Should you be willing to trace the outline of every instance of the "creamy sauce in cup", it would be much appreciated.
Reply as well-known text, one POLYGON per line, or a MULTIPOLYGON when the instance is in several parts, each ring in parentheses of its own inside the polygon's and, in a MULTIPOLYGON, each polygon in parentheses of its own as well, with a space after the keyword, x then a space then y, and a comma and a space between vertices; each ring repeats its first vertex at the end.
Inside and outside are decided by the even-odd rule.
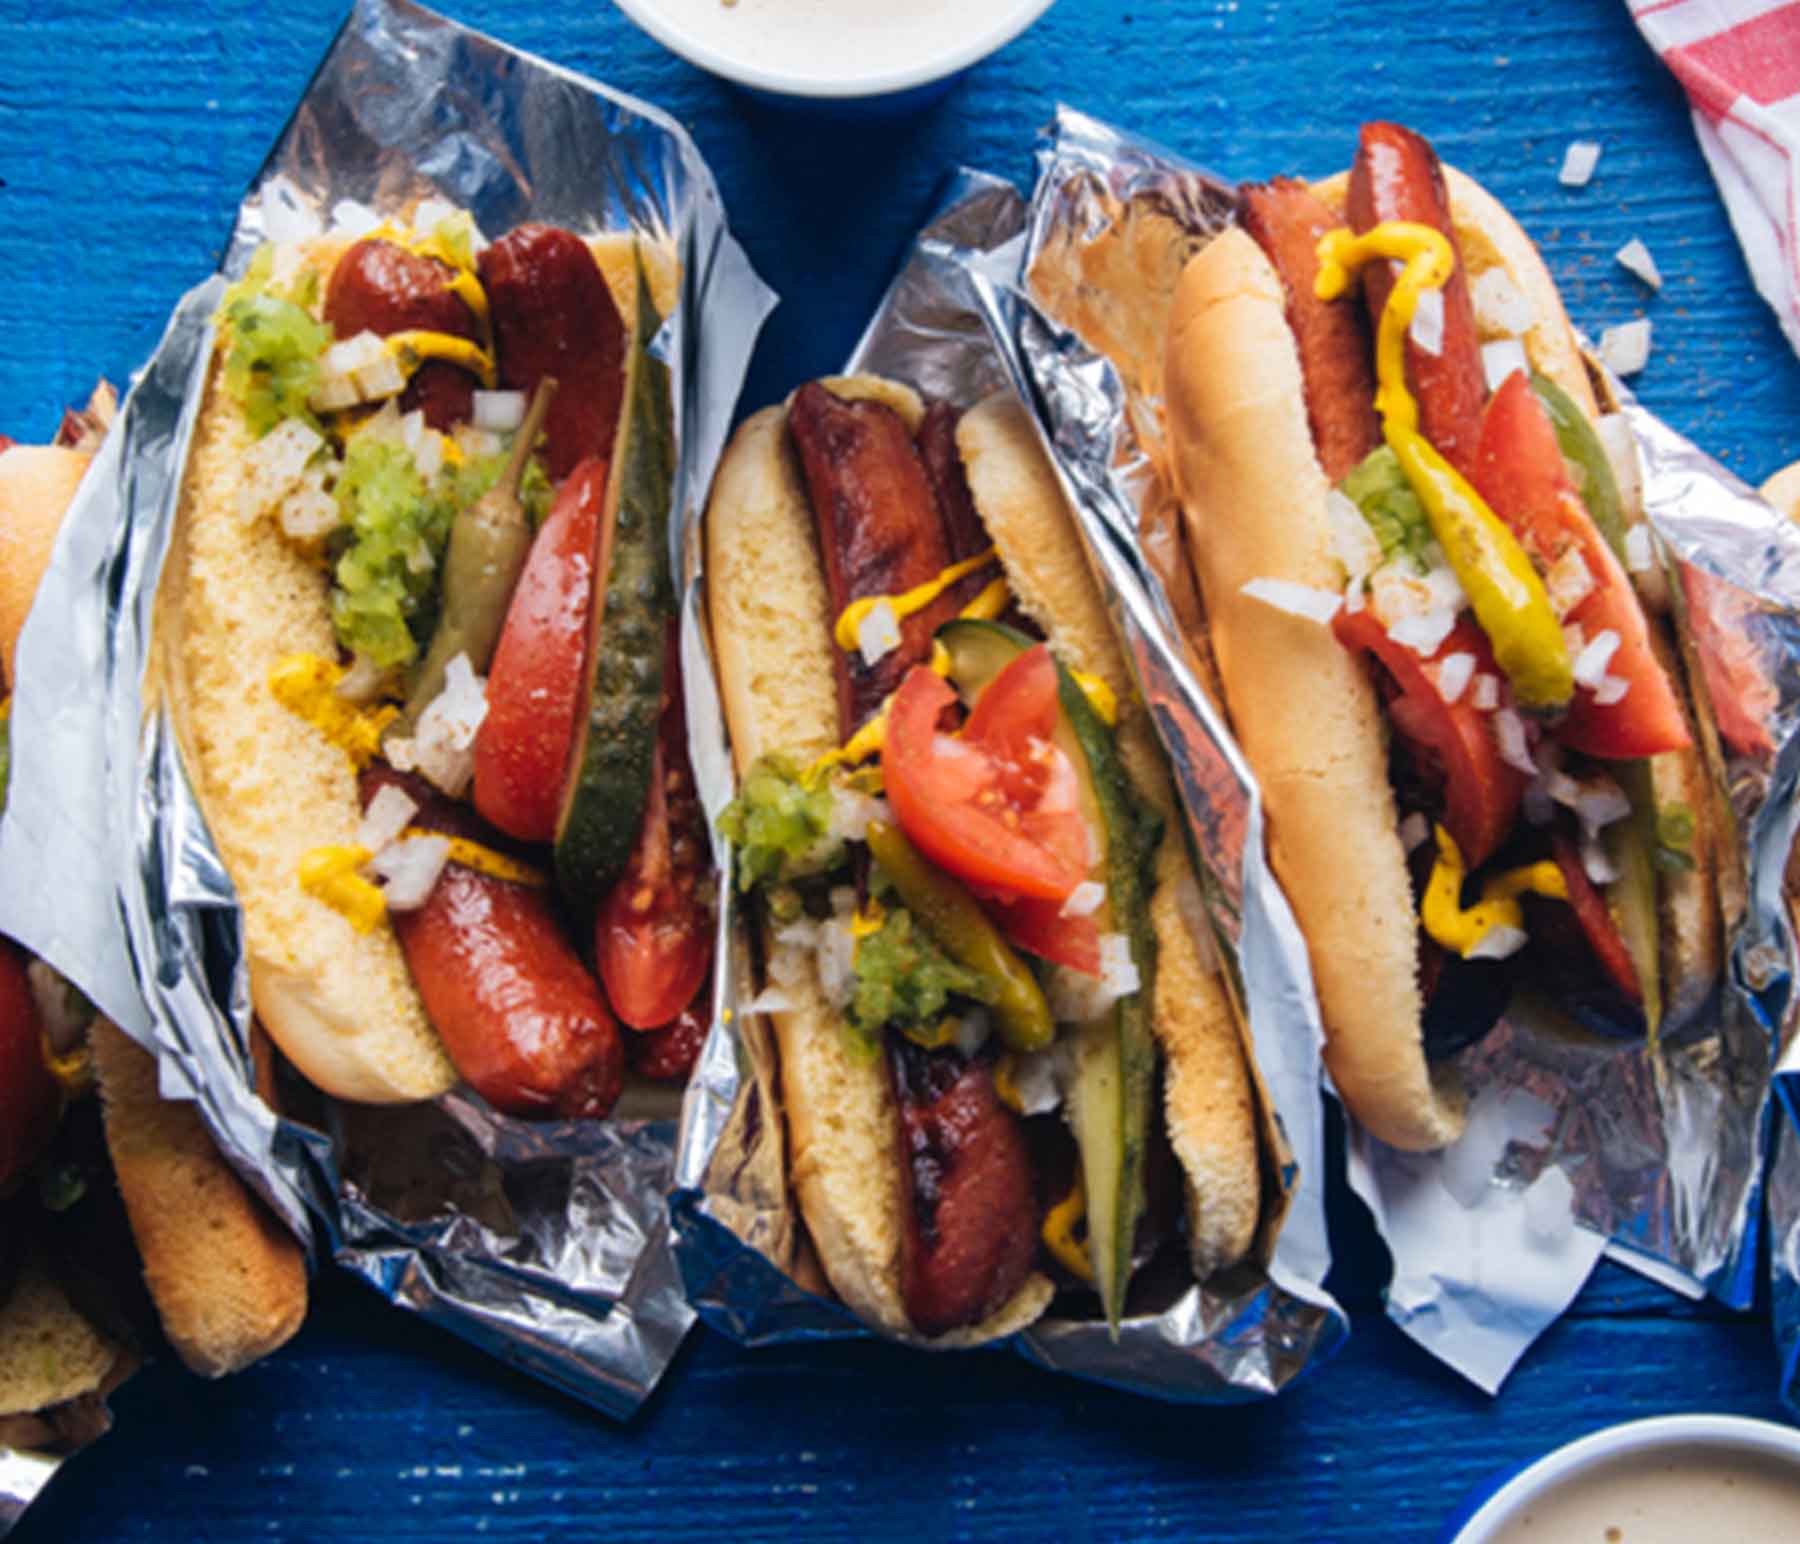
POLYGON ((1755 1544, 1759 1541, 1800 1541, 1800 1464, 1768 1455, 1697 1443, 1678 1448, 1665 1446, 1606 1459, 1568 1478, 1538 1499, 1523 1504, 1514 1516, 1487 1536, 1491 1544, 1692 1544, 1699 1540, 1730 1540, 1737 1544, 1755 1544))
POLYGON ((731 0, 657 0, 657 9, 694 44, 750 69, 821 84, 855 82, 906 72, 948 53, 986 33, 1007 15, 1021 12, 1021 0, 731 0))

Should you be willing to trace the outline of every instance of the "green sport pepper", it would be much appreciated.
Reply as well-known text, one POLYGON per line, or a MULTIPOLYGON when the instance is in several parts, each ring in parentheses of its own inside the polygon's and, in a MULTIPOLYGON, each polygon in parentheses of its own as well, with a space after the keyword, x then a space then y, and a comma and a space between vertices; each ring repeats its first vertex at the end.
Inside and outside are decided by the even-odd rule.
POLYGON ((962 885, 925 861, 896 826, 874 821, 867 827, 866 842, 874 859, 920 925, 954 961, 993 980, 999 989, 992 1005, 999 1034, 1010 1050, 1033 1053, 1050 1047, 1056 1028, 1047 1002, 1037 981, 962 885))

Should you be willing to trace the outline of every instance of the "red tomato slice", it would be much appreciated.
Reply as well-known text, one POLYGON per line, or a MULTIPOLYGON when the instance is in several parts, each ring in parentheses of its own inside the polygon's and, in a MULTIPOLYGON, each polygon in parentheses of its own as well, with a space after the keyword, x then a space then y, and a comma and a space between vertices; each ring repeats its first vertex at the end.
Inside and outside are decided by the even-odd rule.
POLYGON ((1611 980, 1631 1002, 1642 1004, 1643 994, 1629 950, 1601 893, 1588 878, 1575 843, 1566 833, 1557 830, 1552 837, 1553 855, 1567 887, 1569 902, 1597 960, 1611 980))
POLYGON ((1494 673, 1496 668, 1486 636, 1468 615, 1460 619, 1429 663, 1409 646, 1395 641, 1367 609, 1352 614, 1340 610, 1333 622, 1334 633, 1348 649, 1371 651, 1399 688, 1399 696, 1387 704, 1394 728, 1415 746, 1432 754, 1444 774, 1445 824, 1472 871, 1493 854, 1513 829, 1528 778, 1501 757, 1488 715, 1472 706, 1467 691, 1455 702, 1445 703, 1427 666, 1461 651, 1475 655, 1478 672, 1494 673))
POLYGON ((1686 563, 1680 570, 1689 623, 1698 651, 1708 696, 1719 731, 1734 752, 1759 759, 1773 754, 1775 747, 1767 724, 1778 703, 1778 692, 1763 663, 1759 649, 1744 625, 1758 609, 1755 599, 1738 588, 1686 563))
POLYGON ((1078 805, 1075 773, 1048 738, 1055 708, 1055 672, 1043 645, 1021 654, 986 688, 977 711, 999 696, 981 721, 996 738, 992 746, 966 732, 959 738, 936 732, 938 716, 956 697, 951 688, 926 667, 914 667, 903 680, 889 708, 882 762, 886 791, 895 816, 911 842, 933 863, 980 889, 1062 902, 1087 875, 1087 830, 1078 805), (1026 732, 1031 723, 1045 726, 1041 737, 1026 732), (1049 693, 1043 692, 1047 664, 1049 693))
POLYGON ((13 947, 0 940, 0 1195, 37 1155, 55 1129, 60 1109, 60 1089, 42 1061, 42 1021, 20 957, 13 947))
POLYGON ((1098 978, 1100 971, 1100 929, 1092 916, 1064 917, 1059 903, 1037 899, 983 900, 983 907, 1011 944, 1036 956, 1098 978))
POLYGON ((1602 706, 1588 689, 1579 687, 1556 736, 1564 745, 1590 755, 1617 759, 1646 757, 1692 744, 1676 689, 1651 651, 1647 622, 1626 573, 1590 517, 1570 479, 1550 421, 1521 370, 1513 372, 1489 402, 1470 478, 1477 490, 1546 570, 1572 548, 1580 553, 1594 586, 1564 620, 1579 623, 1589 640, 1610 629, 1621 639, 1606 669, 1629 684, 1623 698, 1602 706))
POLYGON ((578 465, 563 484, 533 542, 510 603, 486 684, 487 712, 476 738, 473 792, 475 807, 489 823, 521 841, 547 842, 553 839, 565 774, 574 742, 585 676, 599 524, 607 479, 607 462, 592 457, 578 465))
POLYGON ((706 978, 711 961, 712 915, 705 888, 709 867, 707 832, 687 754, 683 700, 675 631, 671 627, 665 656, 664 697, 643 826, 624 872, 603 901, 596 924, 595 947, 598 970, 616 1017, 633 1029, 652 1032, 670 1024, 692 1000, 706 978))

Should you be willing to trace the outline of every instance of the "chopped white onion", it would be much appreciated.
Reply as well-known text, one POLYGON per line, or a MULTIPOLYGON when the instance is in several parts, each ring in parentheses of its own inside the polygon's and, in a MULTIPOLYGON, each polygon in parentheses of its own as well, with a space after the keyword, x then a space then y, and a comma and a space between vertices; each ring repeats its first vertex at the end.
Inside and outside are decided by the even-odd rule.
POLYGON ((1432 605, 1429 609, 1443 608, 1457 613, 1468 606, 1468 598, 1457 575, 1440 548, 1434 543, 1427 548, 1426 555, 1430 565, 1423 581, 1426 592, 1431 598, 1432 605))
POLYGON ((798 1005, 790 994, 775 986, 769 986, 742 1006, 741 1012, 750 1013, 769 1014, 794 1011, 798 1005))
POLYGON ((1582 784, 1572 806, 1586 836, 1592 837, 1609 825, 1628 817, 1631 812, 1630 801, 1616 783, 1602 774, 1582 784))
POLYGON ((1580 857, 1586 877, 1596 886, 1610 884, 1619 877, 1620 872, 1597 837, 1584 836, 1580 846, 1580 857))
POLYGON ((475 675, 465 652, 457 654, 447 667, 444 687, 421 714, 411 740, 398 736, 386 743, 390 762, 399 770, 417 770, 443 792, 460 798, 473 772, 473 741, 486 714, 485 683, 475 675))
POLYGON ((1561 629, 1566 651, 1571 659, 1579 655, 1586 646, 1587 641, 1584 627, 1579 622, 1566 622, 1561 629))
POLYGON ((1426 657, 1434 655, 1454 628, 1457 612, 1444 608, 1401 618, 1386 629, 1392 639, 1426 657))
POLYGON ((324 444, 323 438, 300 418, 285 419, 253 445, 242 457, 239 487, 239 515, 248 525, 279 504, 301 481, 312 458, 324 444))
POLYGON ((1591 640, 1573 660, 1572 673, 1577 684, 1593 689, 1597 688, 1621 642, 1620 634, 1614 629, 1604 629, 1591 640))
POLYGON ((854 967, 855 939, 851 929, 849 912, 839 912, 831 919, 820 924, 816 954, 818 981, 823 994, 832 1005, 839 1008, 846 1006, 855 994, 855 976, 854 967))
POLYGON ((1435 357, 1442 354, 1444 329, 1444 302, 1442 289, 1426 289, 1419 294, 1408 335, 1411 342, 1424 352, 1435 357))
POLYGON ((825 835, 834 846, 853 841, 865 841, 869 824, 877 820, 888 824, 893 820, 890 808, 885 800, 839 784, 832 788, 832 802, 825 835))
POLYGON ((1581 187, 1587 185, 1594 173, 1600 155, 1601 147, 1597 142, 1577 140, 1568 144, 1558 176, 1559 183, 1569 187, 1581 187))
POLYGON ((802 916, 779 926, 774 930, 773 937, 777 946, 810 950, 816 948, 818 936, 818 923, 810 918, 802 916))
POLYGON ((1650 526, 1641 523, 1631 526, 1626 532, 1624 545, 1627 565, 1631 571, 1641 573, 1649 571, 1654 567, 1654 552, 1650 526))
POLYGON ((817 938, 816 927, 807 944, 779 943, 770 953, 767 964, 770 980, 784 988, 796 988, 815 974, 814 960, 817 938))
POLYGON ((1491 712, 1498 708, 1500 700, 1500 686, 1498 678, 1491 673, 1483 672, 1475 676, 1471 689, 1471 705, 1480 711, 1491 712))
POLYGON ((1354 615, 1363 611, 1366 604, 1366 580, 1356 576, 1349 581, 1344 592, 1344 609, 1347 614, 1354 615))
POLYGON ((427 234, 435 232, 438 227, 457 213, 455 206, 440 198, 433 197, 422 200, 413 213, 411 221, 416 232, 427 234))
POLYGON ((1059 1022, 1086 1023, 1098 1018, 1120 999, 1138 990, 1141 982, 1127 936, 1121 933, 1108 933, 1100 937, 1100 973, 1097 977, 1066 967, 1056 967, 1051 974, 1048 994, 1053 1015, 1059 1022))
POLYGON ((880 659, 900 646, 902 636, 897 615, 889 602, 883 599, 878 601, 863 615, 856 628, 858 645, 865 667, 873 667, 880 659))
POLYGON ((1528 361, 1522 342, 1515 337, 1503 337, 1482 345, 1481 358, 1485 382, 1490 392, 1497 391, 1507 378, 1516 372, 1528 370, 1528 361))
POLYGON ((277 174, 264 184, 260 199, 264 238, 280 246, 305 241, 320 235, 323 225, 316 210, 306 204, 297 186, 284 174, 277 174))
POLYGON ((356 844, 367 849, 373 854, 378 853, 401 835, 420 807, 404 790, 389 782, 380 787, 364 813, 355 838, 356 844))
POLYGON ((1105 886, 1096 881, 1084 880, 1072 890, 1060 909, 1059 915, 1063 917, 1076 918, 1091 916, 1106 898, 1105 886))
POLYGON ((496 391, 476 390, 473 394, 472 421, 476 427, 484 430, 502 432, 516 431, 523 423, 527 407, 526 393, 519 391, 496 391))
POLYGON ((336 695, 346 701, 360 704, 369 702, 380 692, 390 673, 365 655, 358 653, 353 656, 352 664, 336 687, 336 695))
POLYGON ((1640 372, 1647 363, 1651 351, 1652 329, 1650 319, 1640 318, 1602 331, 1598 350, 1602 360, 1616 375, 1627 376, 1640 372))
POLYGON ((1503 267, 1494 266, 1475 276, 1470 285, 1470 294, 1478 330, 1484 336, 1523 337, 1535 322, 1532 303, 1503 267))
POLYGON ((1380 543, 1357 504, 1339 489, 1333 488, 1327 496, 1326 509, 1331 528, 1334 554, 1352 581, 1364 578, 1380 566, 1382 559, 1380 543))
POLYGON ((1661 288, 1663 280, 1659 270, 1646 246, 1641 240, 1634 237, 1615 253, 1617 261, 1630 272, 1654 290, 1661 288))
POLYGON ((1399 825, 1399 836, 1404 849, 1409 854, 1429 840, 1431 836, 1430 823, 1422 813, 1415 811, 1404 817, 1399 825))
POLYGON ((1467 953, 1466 959, 1505 959, 1520 951, 1528 940, 1524 930, 1499 923, 1488 930, 1467 953))
POLYGON ((977 1054, 990 1036, 993 1026, 992 1017, 984 1007, 974 1006, 955 1020, 951 1038, 959 1052, 966 1057, 972 1057, 977 1054))
POLYGON ((1063 1098, 1063 1082, 1067 1059, 1059 1045, 1040 1052, 1017 1055, 1013 1058, 1012 1081, 1020 1100, 1022 1114, 1029 1116, 1051 1113, 1061 1105, 1063 1098))
POLYGON ((1572 543, 1544 575, 1545 587, 1553 610, 1560 620, 1576 608, 1594 589, 1594 580, 1579 545, 1572 543))
POLYGON ((448 860, 450 842, 442 836, 426 835, 393 843, 374 855, 366 866, 382 883, 383 894, 390 910, 399 911, 415 910, 424 904, 435 887, 448 860))
POLYGON ((1343 604, 1343 596, 1334 592, 1279 579, 1257 578, 1242 585, 1242 593, 1285 613, 1321 624, 1328 624, 1343 604))
POLYGON ((309 399, 309 405, 321 413, 397 396, 406 387, 406 376, 384 341, 370 330, 328 346, 320 357, 318 381, 309 399))
POLYGON ((1530 776, 1535 776, 1539 770, 1530 753, 1524 721, 1515 709, 1505 708, 1495 712, 1491 718, 1497 746, 1504 761, 1530 776))
POLYGON ((343 522, 342 510, 336 499, 325 487, 325 472, 323 467, 310 468, 282 500, 276 511, 277 524, 290 540, 303 544, 318 541, 335 531, 343 522))
POLYGON ((479 459, 498 454, 504 449, 504 443, 500 435, 494 432, 477 428, 472 424, 457 425, 454 435, 456 444, 466 458, 479 459))
POLYGON ((1436 684, 1441 698, 1448 704, 1458 700, 1473 679, 1477 663, 1475 655, 1461 650, 1445 656, 1439 665, 1436 684))
POLYGON ((1594 687, 1594 701, 1601 706, 1610 706, 1622 700, 1629 692, 1631 683, 1627 678, 1607 675, 1594 687))
POLYGON ((346 236, 352 239, 362 238, 377 228, 381 222, 380 217, 372 208, 353 199, 342 199, 334 205, 331 214, 331 228, 333 234, 346 236))

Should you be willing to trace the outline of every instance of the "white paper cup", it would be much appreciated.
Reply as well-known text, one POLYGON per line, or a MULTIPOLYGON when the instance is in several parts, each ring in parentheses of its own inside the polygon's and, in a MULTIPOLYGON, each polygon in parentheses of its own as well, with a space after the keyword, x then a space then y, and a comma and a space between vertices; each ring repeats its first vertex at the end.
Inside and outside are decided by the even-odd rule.
POLYGON ((725 0, 614 0, 623 13, 658 42, 691 63, 757 94, 794 104, 854 111, 903 109, 923 105, 943 93, 964 70, 1020 35, 1054 0, 956 0, 953 25, 913 37, 896 30, 896 19, 907 16, 905 3, 883 7, 823 0, 725 0), (812 48, 767 47, 768 29, 757 24, 759 6, 778 4, 815 29, 812 48))
MULTIPOLYGON (((1735 1531, 1720 1509, 1732 1497, 1729 1489, 1707 1485, 1705 1477, 1749 1464, 1780 1478, 1782 1493, 1792 1510, 1783 1528, 1769 1537, 1800 1540, 1800 1430, 1762 1420, 1720 1415, 1681 1415, 1640 1420, 1601 1430, 1554 1451, 1510 1479, 1445 1534, 1452 1544, 1490 1544, 1504 1537, 1507 1528, 1531 1519, 1533 1536, 1540 1536, 1545 1516, 1559 1503, 1629 1472, 1636 1476, 1649 1468, 1678 1465, 1692 1476, 1669 1510, 1658 1514, 1665 1522, 1679 1522, 1684 1531, 1672 1535, 1696 1540, 1759 1538, 1735 1531), (1677 1519, 1673 1507, 1692 1507, 1691 1518, 1677 1519)), ((1622 1512, 1615 1524, 1621 1544, 1636 1544, 1645 1534, 1622 1512)), ((1610 1538, 1603 1523, 1592 1535, 1596 1544, 1610 1538)))

